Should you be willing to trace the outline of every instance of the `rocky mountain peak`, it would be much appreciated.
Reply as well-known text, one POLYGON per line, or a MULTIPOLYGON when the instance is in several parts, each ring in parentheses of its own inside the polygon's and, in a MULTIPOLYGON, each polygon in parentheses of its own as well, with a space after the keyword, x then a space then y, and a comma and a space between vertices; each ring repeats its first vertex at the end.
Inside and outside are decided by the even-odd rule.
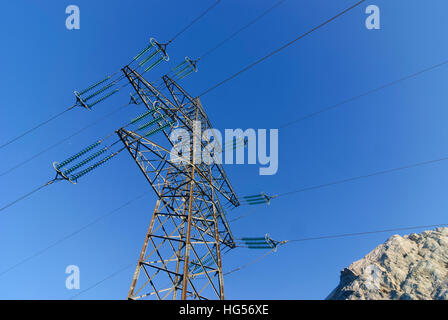
POLYGON ((327 298, 329 300, 393 300, 397 299, 414 300, 448 300, 448 228, 438 228, 417 234, 415 233, 404 236, 395 235, 389 238, 385 243, 380 245, 363 258, 353 263, 347 268, 341 271, 340 282, 327 298))

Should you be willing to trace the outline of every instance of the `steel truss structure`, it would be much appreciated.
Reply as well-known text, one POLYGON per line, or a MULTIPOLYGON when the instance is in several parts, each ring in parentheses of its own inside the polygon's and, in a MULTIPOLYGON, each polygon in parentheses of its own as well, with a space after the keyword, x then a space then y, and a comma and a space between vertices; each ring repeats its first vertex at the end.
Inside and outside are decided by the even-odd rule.
MULTIPOLYGON (((222 166, 216 163, 208 164, 195 161, 198 150, 192 146, 191 158, 181 162, 170 161, 170 154, 173 145, 168 137, 174 126, 161 130, 166 137, 159 137, 160 142, 122 128, 117 131, 119 137, 158 197, 141 252, 128 295, 128 299, 225 299, 222 266, 222 250, 230 250, 236 246, 225 215, 225 208, 239 206, 239 202, 222 166)), ((157 105, 157 113, 152 114, 154 118, 162 116, 170 123, 176 123, 178 128, 186 129, 193 137, 195 125, 200 124, 202 132, 212 127, 208 118, 199 100, 192 97, 168 76, 163 76, 163 83, 170 97, 164 96, 161 92, 134 70, 125 66, 123 72, 148 110, 153 110, 157 105)), ((199 136, 199 145, 204 146, 199 136)), ((164 123, 157 123, 161 129, 164 123)))

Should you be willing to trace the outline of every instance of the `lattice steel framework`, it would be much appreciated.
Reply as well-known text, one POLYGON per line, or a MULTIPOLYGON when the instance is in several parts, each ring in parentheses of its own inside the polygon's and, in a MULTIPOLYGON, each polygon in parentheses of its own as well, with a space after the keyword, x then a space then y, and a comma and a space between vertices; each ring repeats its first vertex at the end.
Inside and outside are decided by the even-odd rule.
MULTIPOLYGON (((116 132, 126 148, 155 192, 158 198, 141 252, 128 295, 128 299, 154 298, 159 299, 206 299, 211 298, 224 299, 224 288, 222 266, 222 250, 229 250, 236 246, 225 216, 225 208, 238 206, 239 202, 225 173, 223 167, 219 164, 196 163, 194 160, 198 151, 193 147, 189 159, 181 163, 171 162, 170 155, 172 144, 168 138, 172 127, 162 130, 164 134, 149 138, 123 128, 116 132)), ((199 123, 202 131, 212 127, 199 99, 194 99, 183 90, 180 86, 167 76, 163 76, 163 85, 169 93, 169 99, 134 70, 126 66, 123 71, 143 103, 150 110, 157 106, 157 113, 153 117, 161 115, 170 123, 176 123, 178 128, 182 128, 194 135, 194 125, 199 123)), ((160 122, 158 127, 163 128, 164 123, 160 122)))

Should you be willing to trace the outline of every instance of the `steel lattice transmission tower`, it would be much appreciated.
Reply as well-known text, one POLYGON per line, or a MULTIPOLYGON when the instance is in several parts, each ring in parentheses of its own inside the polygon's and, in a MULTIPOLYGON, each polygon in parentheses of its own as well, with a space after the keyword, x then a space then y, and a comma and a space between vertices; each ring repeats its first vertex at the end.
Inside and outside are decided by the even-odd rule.
POLYGON ((169 93, 167 97, 134 70, 124 67, 123 72, 148 110, 154 112, 152 117, 163 120, 158 122, 158 128, 164 135, 151 135, 151 140, 144 136, 122 128, 116 132, 158 197, 128 295, 128 299, 154 298, 159 299, 224 299, 224 289, 222 265, 222 252, 235 247, 234 240, 225 216, 224 208, 239 206, 239 202, 222 166, 218 164, 193 163, 198 149, 193 147, 189 161, 178 163, 170 161, 170 154, 173 144, 168 138, 173 126, 166 125, 176 123, 176 127, 186 129, 193 137, 195 133, 194 126, 200 123, 202 132, 212 127, 208 118, 198 98, 194 99, 167 75, 163 77, 163 84, 169 93))

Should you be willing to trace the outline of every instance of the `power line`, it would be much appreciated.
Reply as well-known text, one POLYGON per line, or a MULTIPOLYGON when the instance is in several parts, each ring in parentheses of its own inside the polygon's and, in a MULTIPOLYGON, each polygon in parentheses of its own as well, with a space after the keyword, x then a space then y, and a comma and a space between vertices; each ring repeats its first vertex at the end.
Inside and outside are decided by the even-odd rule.
POLYGON ((237 221, 255 212, 257 210, 254 210, 250 211, 244 214, 234 218, 230 220, 229 219, 229 223, 237 221))
POLYGON ((167 44, 169 44, 173 42, 174 40, 188 29, 200 19, 204 16, 210 11, 218 4, 222 1, 221 0, 217 0, 209 7, 202 13, 198 16, 191 22, 182 29, 169 40, 167 44))
POLYGON ((15 204, 25 199, 38 191, 51 184, 55 182, 55 180, 52 180, 48 182, 27 193, 26 194, 11 202, 4 206, 5 207, 0 208, 0 212, 1 212, 15 204))
POLYGON ((246 268, 258 262, 270 254, 276 251, 273 249, 269 251, 246 264, 231 270, 228 272, 224 273, 224 275, 228 275, 246 268))
POLYGON ((289 126, 307 119, 320 114, 331 110, 364 97, 400 83, 406 80, 408 80, 435 69, 443 66, 447 64, 448 60, 443 61, 443 62, 436 64, 424 69, 414 73, 405 76, 399 79, 389 82, 378 87, 367 91, 358 95, 338 103, 308 114, 302 117, 292 121, 286 123, 279 126, 279 128, 283 128, 289 126))
POLYGON ((287 196, 293 194, 309 191, 331 186, 345 183, 367 178, 375 176, 382 175, 399 171, 417 167, 436 163, 448 160, 448 157, 444 157, 438 159, 425 161, 403 166, 385 170, 373 172, 373 173, 349 178, 335 181, 323 184, 307 187, 293 191, 281 193, 276 196, 278 197, 287 196))
POLYGON ((60 140, 54 144, 40 151, 29 158, 21 162, 5 171, 1 173, 0 172, 0 177, 1 177, 19 168, 40 156, 41 155, 49 151, 67 141, 75 136, 92 127, 96 125, 100 122, 111 116, 124 108, 129 105, 128 103, 116 109, 88 125, 84 127, 72 134, 60 140))
MULTIPOLYGON (((94 288, 108 280, 125 271, 134 266, 136 265, 134 264, 130 264, 121 268, 104 278, 90 286, 84 290, 72 296, 70 299, 71 300, 94 288)), ((234 270, 232 271, 227 273, 228 274, 239 270, 234 270)), ((257 261, 247 264, 247 266, 254 263, 257 261)), ((259 259, 256 260, 260 260, 260 257, 259 259)), ((247 267, 246 266, 242 266, 245 267, 247 267)), ((225 274, 223 275, 226 275, 226 272, 225 274)))
MULTIPOLYGON (((306 187, 293 191, 281 193, 271 197, 271 199, 279 197, 286 196, 298 193, 309 191, 346 183, 371 177, 395 172, 436 163, 448 160, 448 157, 444 157, 442 158, 425 161, 403 166, 385 170, 378 171, 368 174, 334 181, 318 185, 306 187)), ((229 221, 230 222, 234 222, 256 211, 256 210, 247 213, 239 216, 229 221)), ((245 205, 250 205, 248 204, 242 204, 245 205)))
POLYGON ((324 235, 315 237, 303 238, 288 240, 284 243, 299 242, 312 241, 317 240, 330 239, 350 237, 365 235, 384 233, 390 232, 410 230, 417 229, 426 229, 431 228, 444 227, 448 226, 448 224, 436 224, 432 225, 425 225, 405 227, 396 228, 380 230, 360 232, 350 233, 331 235, 324 235))
POLYGON ((367 0, 362 0, 357 3, 346 9, 315 27, 308 31, 302 34, 298 37, 277 49, 265 56, 259 59, 232 75, 213 86, 202 93, 197 97, 201 97, 206 94, 207 94, 220 86, 233 79, 262 62, 266 60, 279 52, 293 44, 297 41, 305 37, 324 26, 340 17, 351 10, 357 7, 361 4, 367 0))
POLYGON ((71 297, 70 300, 72 300, 77 297, 86 292, 96 287, 102 283, 112 278, 122 272, 128 269, 133 266, 135 266, 135 264, 131 264, 119 269, 105 278, 88 287, 88 288, 79 292, 71 297))
POLYGON ((219 48, 232 39, 240 33, 258 21, 270 12, 285 2, 287 0, 280 0, 275 4, 271 7, 264 11, 258 16, 242 27, 220 42, 215 46, 209 49, 209 50, 202 54, 198 60, 201 60, 219 48))
POLYGON ((106 218, 112 215, 122 209, 128 206, 132 203, 140 199, 149 194, 147 191, 134 198, 130 200, 118 207, 97 218, 89 223, 83 226, 72 232, 57 240, 48 246, 37 251, 33 254, 25 258, 8 268, 0 272, 0 277, 23 264, 41 255, 50 249, 58 245, 80 233, 86 229, 96 224, 106 218))
POLYGON ((0 146, 0 150, 30 133, 34 131, 48 123, 57 118, 61 116, 75 107, 76 106, 71 106, 65 110, 53 116, 37 125, 28 130, 16 137, 8 141, 0 146))

